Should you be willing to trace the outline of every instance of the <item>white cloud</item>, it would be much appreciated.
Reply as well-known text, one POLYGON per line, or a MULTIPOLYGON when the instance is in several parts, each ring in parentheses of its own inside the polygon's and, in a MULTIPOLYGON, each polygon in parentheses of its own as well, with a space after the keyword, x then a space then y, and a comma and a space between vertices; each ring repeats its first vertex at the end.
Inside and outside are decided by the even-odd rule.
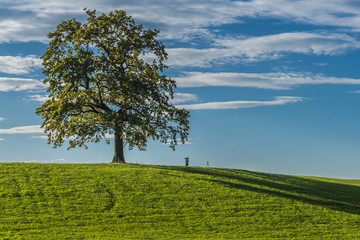
POLYGON ((278 90, 289 89, 299 85, 332 84, 341 84, 360 85, 360 79, 328 77, 320 75, 305 73, 236 73, 232 72, 228 73, 225 72, 219 73, 187 72, 183 77, 174 78, 177 82, 177 87, 195 87, 218 86, 241 87, 250 87, 266 89, 274 89, 278 90))
POLYGON ((32 125, 30 126, 25 126, 15 127, 8 129, 0 129, 0 134, 23 134, 40 133, 44 133, 44 131, 41 127, 40 129, 40 125, 32 125))
POLYGON ((253 37, 242 39, 231 39, 217 40, 216 43, 219 46, 235 49, 237 53, 242 53, 251 60, 256 60, 259 58, 266 58, 270 57, 275 53, 287 52, 302 53, 306 54, 311 53, 319 55, 332 55, 341 53, 349 48, 359 48, 360 44, 356 39, 344 34, 326 34, 303 32, 295 32, 291 33, 286 33, 257 37, 253 37))
POLYGON ((360 2, 352 0, 315 0, 317 1, 307 0, 296 1, 280 0, 267 1, 261 0, 253 0, 251 1, 236 1, 234 4, 248 12, 248 13, 254 17, 269 17, 285 19, 292 21, 318 25, 344 27, 352 28, 356 31, 360 29, 360 2))
POLYGON ((48 136, 33 136, 30 138, 37 139, 48 139, 48 136))
POLYGON ((303 32, 296 32, 292 33, 285 33, 256 37, 249 37, 218 39, 214 41, 217 48, 198 49, 190 48, 171 48, 167 49, 169 55, 168 66, 179 66, 208 67, 214 64, 242 61, 252 62, 279 58, 286 53, 316 54, 317 55, 333 55, 340 54, 349 49, 360 48, 360 43, 356 39, 344 34, 326 34, 303 32))
POLYGON ((41 95, 37 94, 35 95, 31 95, 29 99, 31 101, 37 101, 43 103, 50 98, 48 98, 48 95, 41 95))
POLYGON ((34 79, 22 78, 16 78, 0 77, 0 91, 5 91, 3 92, 12 91, 18 91, 31 90, 44 88, 45 86, 42 82, 34 79))
MULTIPOLYGON (((184 142, 184 145, 191 145, 194 143, 190 141, 193 139, 189 138, 188 140, 184 142)), ((178 145, 182 144, 181 139, 179 138, 177 139, 176 140, 178 145)), ((169 140, 165 143, 163 144, 167 145, 170 145, 171 144, 171 140, 169 140)))
POLYGON ((236 22, 236 12, 231 10, 236 5, 230 1, 208 0, 179 0, 169 1, 155 0, 150 3, 146 0, 138 0, 134 2, 129 0, 119 1, 103 1, 91 0, 87 1, 55 0, 44 1, 34 0, 27 0, 23 1, 15 1, 7 4, 3 4, 3 9, 0 13, 4 15, 0 20, 0 30, 2 34, 0 37, 0 42, 19 41, 39 41, 43 42, 47 41, 46 36, 48 32, 53 31, 54 27, 61 21, 75 17, 80 20, 86 17, 82 8, 95 9, 101 12, 108 12, 117 9, 121 9, 125 10, 139 22, 149 26, 162 29, 161 37, 166 38, 185 38, 191 35, 200 35, 207 36, 210 32, 204 27, 208 26, 236 22))
POLYGON ((6 118, 1 118, 0 116, 0 122, 6 120, 6 118))
POLYGON ((45 160, 35 160, 25 161, 23 162, 34 163, 50 163, 48 162, 55 163, 59 163, 67 161, 67 159, 61 158, 57 159, 45 160))
POLYGON ((169 66, 181 66, 204 67, 209 67, 213 63, 218 60, 224 61, 224 58, 230 57, 231 51, 228 49, 207 48, 207 49, 183 48, 168 48, 167 51, 168 55, 168 59, 165 63, 169 66))
POLYGON ((61 162, 68 161, 66 159, 62 158, 58 159, 52 160, 49 161, 57 162, 61 162))
POLYGON ((17 56, 0 56, 0 72, 1 72, 9 74, 28 74, 32 69, 33 68, 37 68, 41 67, 42 62, 40 58, 35 56, 29 56, 25 57, 17 56))
POLYGON ((181 103, 192 101, 197 101, 198 98, 197 97, 195 94, 185 93, 174 93, 174 98, 171 102, 172 104, 176 104, 181 103))
POLYGON ((46 34, 54 29, 59 22, 74 17, 78 19, 84 19, 83 8, 96 9, 100 12, 108 12, 117 9, 124 9, 138 21, 144 25, 162 29, 162 38, 177 39, 185 39, 195 35, 204 37, 211 36, 211 31, 206 28, 210 26, 217 26, 242 21, 242 17, 284 19, 296 22, 327 26, 346 27, 358 31, 360 27, 360 3, 353 0, 346 0, 342 1, 336 0, 304 0, 298 1, 278 0, 266 1, 262 0, 242 1, 218 0, 174 0, 170 1, 160 0, 149 1, 145 0, 102 1, 92 0, 85 1, 55 0, 42 1, 36 0, 25 0, 23 1, 2 1, 2 10, 0 10, 0 42, 19 41, 47 41, 46 34))
POLYGON ((184 108, 188 110, 211 110, 228 109, 232 109, 249 108, 263 106, 269 106, 282 105, 290 103, 294 103, 305 100, 301 97, 284 96, 280 96, 275 98, 275 100, 271 101, 238 101, 216 102, 212 102, 195 104, 185 105, 177 105, 178 108, 184 108))
MULTIPOLYGON (((21 16, 21 12, 13 19, 6 19, 0 21, 0 32, 2 33, 0 36, 0 42, 11 42, 15 41, 24 42, 36 41, 40 42, 44 42, 44 43, 48 41, 46 34, 50 31, 52 26, 43 22, 41 18, 25 19, 21 16)), ((42 19, 46 21, 50 19, 42 19)))
POLYGON ((0 138, 0 141, 4 141, 4 139, 2 138, 0 138))

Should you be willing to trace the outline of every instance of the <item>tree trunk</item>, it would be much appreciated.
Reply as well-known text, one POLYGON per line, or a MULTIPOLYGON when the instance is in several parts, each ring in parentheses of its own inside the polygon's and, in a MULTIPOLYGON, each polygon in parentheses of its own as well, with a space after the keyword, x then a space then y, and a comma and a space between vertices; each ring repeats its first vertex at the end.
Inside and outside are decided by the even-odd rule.
POLYGON ((124 151, 123 140, 121 137, 121 132, 117 130, 115 130, 114 139, 114 157, 112 161, 112 163, 126 163, 125 160, 124 155, 124 151))

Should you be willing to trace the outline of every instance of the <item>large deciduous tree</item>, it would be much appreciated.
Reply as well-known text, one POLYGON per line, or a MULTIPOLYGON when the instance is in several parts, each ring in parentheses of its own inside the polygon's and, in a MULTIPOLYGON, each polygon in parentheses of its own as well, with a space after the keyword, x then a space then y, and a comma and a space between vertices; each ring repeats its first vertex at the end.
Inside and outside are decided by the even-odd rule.
POLYGON ((86 142, 98 142, 108 134, 114 134, 114 145, 115 153, 112 162, 125 163, 124 153, 123 149, 126 144, 131 150, 135 146, 145 151, 148 139, 158 140, 169 145, 174 151, 179 139, 183 144, 187 140, 189 125, 189 112, 184 109, 179 109, 172 105, 170 101, 174 98, 173 88, 177 87, 174 80, 165 76, 163 72, 166 66, 163 62, 167 57, 164 45, 156 39, 159 30, 146 30, 140 25, 135 24, 131 16, 127 16, 125 11, 117 11, 97 16, 95 11, 86 10, 88 17, 86 22, 82 23, 74 19, 63 21, 58 25, 55 31, 48 34, 51 41, 43 56, 43 73, 46 77, 43 82, 48 85, 49 99, 38 108, 35 112, 43 118, 42 126, 48 135, 48 143, 56 147, 61 146, 65 140, 69 140, 69 149, 77 146, 86 148, 86 142))

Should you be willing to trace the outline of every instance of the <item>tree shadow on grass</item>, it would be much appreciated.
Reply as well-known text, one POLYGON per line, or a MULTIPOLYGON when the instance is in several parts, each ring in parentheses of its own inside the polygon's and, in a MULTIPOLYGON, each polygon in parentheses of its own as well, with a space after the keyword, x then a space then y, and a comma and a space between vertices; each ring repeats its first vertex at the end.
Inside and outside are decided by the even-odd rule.
POLYGON ((170 167, 170 169, 180 171, 191 173, 198 174, 205 180, 232 188, 239 189, 276 196, 299 201, 306 203, 324 207, 331 209, 353 214, 360 214, 360 186, 330 182, 300 177, 276 174, 272 174, 249 171, 245 170, 225 169, 217 169, 185 167, 175 168, 170 167))

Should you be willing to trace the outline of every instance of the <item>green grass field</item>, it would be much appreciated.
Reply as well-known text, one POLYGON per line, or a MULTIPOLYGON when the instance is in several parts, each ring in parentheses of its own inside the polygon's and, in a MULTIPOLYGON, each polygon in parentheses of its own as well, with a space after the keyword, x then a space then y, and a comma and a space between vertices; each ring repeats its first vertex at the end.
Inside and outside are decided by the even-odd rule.
POLYGON ((347 180, 290 176, 231 169, 223 169, 120 164, 46 164, 24 163, 0 163, 0 239, 171 239, 360 239, 360 180, 347 180))

